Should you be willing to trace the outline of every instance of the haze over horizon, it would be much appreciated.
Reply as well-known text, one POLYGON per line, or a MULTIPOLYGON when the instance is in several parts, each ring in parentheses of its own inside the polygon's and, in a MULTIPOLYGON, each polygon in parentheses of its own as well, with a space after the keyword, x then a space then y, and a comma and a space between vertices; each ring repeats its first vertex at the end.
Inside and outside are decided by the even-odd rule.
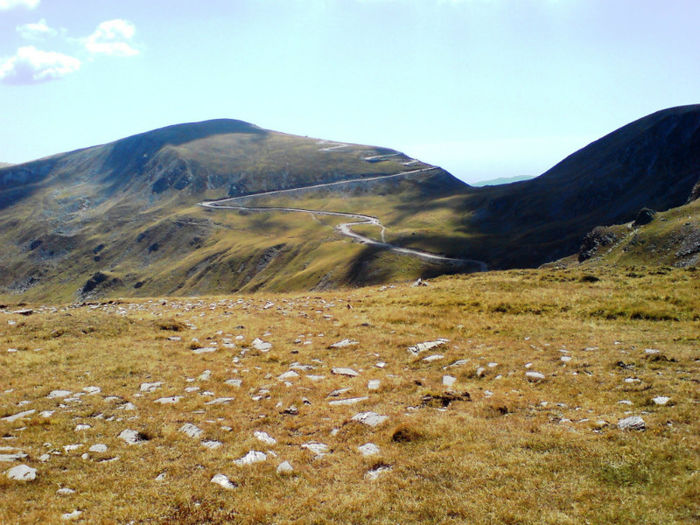
POLYGON ((0 161, 17 163, 64 151, 104 143, 166 125, 217 118, 236 118, 279 131, 327 139, 391 147, 427 162, 441 166, 466 182, 523 175, 538 175, 569 154, 621 126, 659 109, 698 102, 700 38, 696 30, 700 1, 525 0, 516 4, 502 0, 212 0, 205 5, 180 0, 143 2, 136 0, 97 4, 88 0, 0 0, 0 161))

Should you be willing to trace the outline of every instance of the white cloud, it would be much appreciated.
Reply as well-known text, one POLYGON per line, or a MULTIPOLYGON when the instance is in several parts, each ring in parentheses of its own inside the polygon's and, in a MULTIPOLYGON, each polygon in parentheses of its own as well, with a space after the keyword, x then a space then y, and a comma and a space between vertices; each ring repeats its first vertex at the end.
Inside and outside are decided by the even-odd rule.
POLYGON ((29 9, 35 9, 39 4, 41 0, 0 0, 0 10, 8 10, 17 7, 25 7, 29 9))
POLYGON ((97 27, 94 33, 87 37, 84 41, 85 48, 91 53, 96 55, 101 54, 116 56, 131 56, 136 55, 140 52, 133 47, 130 42, 135 34, 135 26, 131 22, 121 19, 115 19, 100 23, 97 27))
POLYGON ((17 26, 17 31, 22 38, 29 40, 39 40, 44 38, 56 36, 58 31, 48 26, 45 19, 42 19, 38 22, 17 26))
POLYGON ((80 69, 81 63, 77 58, 57 52, 43 51, 31 46, 20 47, 14 56, 4 60, 0 60, 0 81, 7 84, 34 84, 59 79, 80 69))

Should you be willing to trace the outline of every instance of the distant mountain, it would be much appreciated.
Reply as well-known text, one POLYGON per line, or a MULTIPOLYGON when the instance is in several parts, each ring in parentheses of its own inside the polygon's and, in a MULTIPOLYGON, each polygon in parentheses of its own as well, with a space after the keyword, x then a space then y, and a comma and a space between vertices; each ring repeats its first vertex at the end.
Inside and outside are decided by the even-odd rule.
POLYGON ((503 177, 485 180, 480 181, 471 183, 472 186, 479 187, 499 185, 509 184, 522 181, 529 180, 536 176, 532 176, 524 175, 523 176, 503 177))
POLYGON ((0 168, 5 167, 11 166, 12 165, 11 163, 1 162, 0 163, 0 168))
MULTIPOLYGON (((539 177, 510 184, 472 188, 446 172, 389 148, 332 142, 275 132, 241 121, 224 119, 166 127, 113 142, 0 169, 0 297, 21 297, 28 300, 82 300, 103 296, 229 293, 235 291, 315 289, 374 283, 474 270, 538 266, 576 253, 593 228, 631 222, 644 207, 657 211, 680 209, 696 222, 696 205, 678 209, 700 193, 700 105, 662 110, 625 126, 568 157, 539 177), (198 206, 202 201, 233 198, 228 208, 198 206)), ((694 265, 692 256, 673 262, 694 265)))

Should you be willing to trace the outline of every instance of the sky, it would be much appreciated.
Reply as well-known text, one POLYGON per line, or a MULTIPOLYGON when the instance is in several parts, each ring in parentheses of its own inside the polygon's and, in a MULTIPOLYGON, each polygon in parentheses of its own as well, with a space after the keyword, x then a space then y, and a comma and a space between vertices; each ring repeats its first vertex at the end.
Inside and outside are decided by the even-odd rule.
POLYGON ((333 140, 391 147, 441 167, 468 182, 501 177, 541 174, 569 154, 625 124, 663 108, 700 102, 700 0, 183 0, 0 0, 0 161, 17 163, 64 151, 100 144, 166 125, 217 118, 236 118, 278 131, 333 140))

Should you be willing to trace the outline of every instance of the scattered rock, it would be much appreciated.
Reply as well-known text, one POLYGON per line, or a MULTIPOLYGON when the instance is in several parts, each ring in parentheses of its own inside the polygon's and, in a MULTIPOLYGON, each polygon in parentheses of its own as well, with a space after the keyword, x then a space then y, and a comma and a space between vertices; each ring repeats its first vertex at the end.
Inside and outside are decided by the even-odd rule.
POLYGON ((539 382, 545 379, 545 378, 544 374, 537 372, 533 371, 529 371, 524 374, 529 382, 539 382))
POLYGON ((70 495, 75 493, 75 490, 65 487, 63 488, 59 488, 56 492, 57 494, 62 495, 70 495))
POLYGON ((294 470, 292 466, 288 461, 283 461, 285 462, 280 463, 276 470, 277 474, 282 475, 287 475, 291 474, 295 471, 294 470))
POLYGON ((420 278, 419 278, 410 286, 415 287, 426 287, 430 285, 425 281, 424 281, 420 278))
POLYGON ((211 377, 211 372, 210 370, 206 370, 200 374, 197 379, 200 381, 209 381, 211 377))
POLYGON ((107 445, 101 444, 94 444, 96 445, 92 445, 89 449, 89 452, 102 453, 106 452, 108 449, 107 445))
POLYGON ((358 447, 358 451, 364 456, 369 456, 379 454, 380 450, 378 446, 372 443, 367 443, 358 447))
POLYGON ((204 447, 212 450, 217 449, 223 445, 223 443, 219 441, 215 440, 206 440, 202 442, 202 446, 204 446, 204 447))
POLYGON ((370 412, 362 412, 354 415, 351 419, 353 420, 372 427, 378 426, 388 419, 388 416, 384 415, 380 415, 375 412, 368 411, 370 412))
POLYGON ((149 393, 153 392, 159 388, 160 388, 163 383, 161 382, 155 382, 151 383, 145 382, 147 383, 142 383, 140 386, 140 391, 143 392, 149 393))
POLYGON ((70 396, 72 392, 65 390, 52 390, 47 396, 48 399, 63 398, 70 396))
POLYGON ((380 380, 369 380, 367 386, 368 390, 377 390, 380 388, 381 382, 380 380))
POLYGON ((311 442, 307 443, 301 444, 301 448, 307 449, 313 453, 318 457, 322 456, 328 453, 329 448, 326 444, 315 442, 311 442))
POLYGON ((182 396, 170 396, 172 397, 168 397, 160 398, 154 401, 155 403, 164 404, 175 404, 179 402, 182 398, 182 396))
POLYGON ((67 521, 72 521, 77 519, 82 515, 82 511, 76 509, 76 510, 70 513, 66 513, 61 516, 61 519, 67 521))
POLYGON ((180 426, 179 432, 181 432, 192 438, 198 438, 202 436, 203 430, 199 428, 195 425, 190 423, 185 423, 181 428, 180 426))
POLYGON ((281 381, 286 381, 291 379, 295 379, 299 377, 299 374, 292 370, 290 370, 286 372, 280 375, 279 375, 277 379, 281 381))
POLYGON ((230 490, 237 488, 237 484, 229 480, 229 479, 225 474, 218 473, 212 477, 211 482, 220 486, 225 489, 230 490))
POLYGON ((101 388, 96 386, 87 386, 89 387, 84 387, 83 390, 85 392, 89 395, 93 395, 97 394, 101 392, 101 388))
POLYGON ((359 373, 354 370, 350 368, 340 367, 335 367, 337 368, 332 368, 331 372, 335 375, 342 375, 351 377, 355 377, 359 376, 359 373))
POLYGON ((216 352, 218 349, 215 347, 203 347, 201 348, 195 348, 192 352, 197 355, 216 352))
POLYGON ((120 433, 118 437, 130 445, 140 444, 148 440, 148 436, 137 431, 129 429, 125 429, 120 433))
POLYGON ((217 398, 208 402, 205 403, 205 405, 216 405, 227 404, 232 401, 236 399, 232 397, 223 397, 221 398, 217 398))
POLYGON ((240 379, 229 379, 223 382, 225 383, 225 384, 230 386, 238 388, 241 386, 242 382, 242 380, 240 379))
POLYGON ((265 453, 258 451, 249 451, 245 456, 237 460, 234 460, 233 463, 239 466, 251 465, 256 463, 263 462, 267 459, 267 455, 265 453))
POLYGON ((365 401, 369 399, 368 397, 358 397, 356 398, 350 398, 338 400, 330 401, 328 405, 335 406, 347 406, 356 404, 365 401))
POLYGON ((37 475, 37 470, 28 466, 24 464, 20 464, 8 470, 6 474, 10 480, 25 481, 32 481, 36 479, 37 475))
POLYGON ((336 348, 336 349, 350 346, 354 346, 359 344, 359 342, 354 340, 348 339, 344 339, 340 341, 330 345, 329 348, 336 348))
POLYGON ((670 400, 670 397, 663 396, 659 396, 652 399, 652 402, 657 405, 662 406, 663 406, 667 405, 670 400))
POLYGON ((258 338, 255 338, 251 343, 251 347, 261 352, 267 352, 272 348, 272 344, 267 342, 265 342, 258 338))
POLYGON ((257 439, 262 442, 268 445, 274 445, 278 442, 268 434, 266 432, 260 431, 254 431, 253 435, 257 439))
POLYGON ((408 352, 416 356, 423 352, 427 351, 436 347, 441 346, 445 344, 450 340, 441 338, 434 341, 422 342, 408 348, 408 352))
POLYGON ((423 361, 426 362, 430 363, 439 360, 444 359, 444 355, 440 354, 435 354, 430 356, 423 358, 423 361))
POLYGON ((389 465, 381 463, 374 466, 367 472, 364 476, 366 480, 376 480, 382 474, 391 471, 392 467, 389 465))
POLYGON ((450 387, 456 382, 456 377, 448 375, 444 375, 446 376, 443 376, 442 381, 443 386, 450 387))
POLYGON ((3 417, 2 420, 9 422, 13 422, 18 420, 29 416, 35 413, 37 411, 35 410, 28 410, 9 416, 3 417))
POLYGON ((629 430, 644 431, 646 428, 646 424, 643 419, 639 416, 631 416, 618 421, 618 428, 622 430, 629 430))
POLYGON ((0 462, 11 462, 26 458, 28 454, 21 452, 16 452, 14 453, 0 454, 0 462))

